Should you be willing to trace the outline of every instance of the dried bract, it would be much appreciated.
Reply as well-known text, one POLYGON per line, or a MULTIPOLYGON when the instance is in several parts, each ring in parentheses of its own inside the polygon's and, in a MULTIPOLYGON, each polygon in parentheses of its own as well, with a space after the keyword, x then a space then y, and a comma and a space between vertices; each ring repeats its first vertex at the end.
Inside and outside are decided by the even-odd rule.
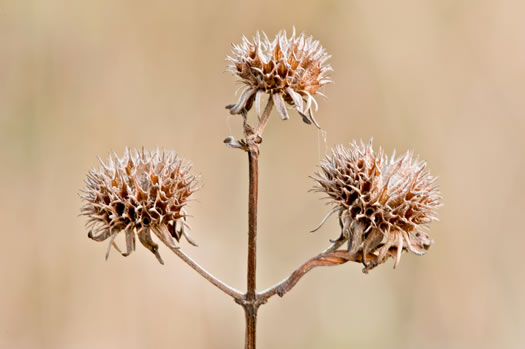
POLYGON ((226 58, 229 62, 228 70, 240 78, 240 81, 246 85, 240 94, 240 98, 236 104, 227 106, 232 114, 243 114, 250 110, 254 103, 257 115, 261 116, 261 99, 263 94, 268 94, 273 101, 282 119, 288 119, 288 113, 285 102, 294 107, 308 124, 313 122, 318 128, 319 126, 313 115, 313 107, 318 108, 314 95, 319 94, 318 89, 332 81, 327 76, 332 69, 326 62, 330 57, 318 41, 302 33, 297 37, 294 30, 289 39, 284 31, 279 32, 271 42, 263 31, 262 35, 258 32, 251 42, 244 36, 240 45, 233 44, 233 55, 226 58))
POLYGON ((348 253, 353 254, 359 252, 363 254, 364 273, 382 263, 391 255, 395 260, 394 268, 398 265, 403 250, 407 250, 419 255, 423 255, 433 242, 423 228, 429 223, 436 219, 436 208, 440 206, 440 192, 435 183, 436 178, 431 176, 425 168, 427 163, 417 160, 410 151, 397 158, 393 156, 389 159, 385 156, 382 149, 374 153, 371 142, 358 144, 354 142, 350 147, 337 146, 332 152, 320 165, 321 170, 312 178, 316 181, 315 191, 326 193, 335 207, 329 214, 338 213, 342 233, 335 243, 339 245, 348 241, 348 253))
POLYGON ((115 154, 110 156, 107 164, 100 160, 101 168, 89 170, 86 181, 86 186, 81 196, 85 203, 80 213, 88 217, 87 225, 90 230, 88 236, 95 241, 109 240, 106 259, 112 246, 120 252, 114 240, 121 231, 125 235, 126 251, 122 255, 126 256, 135 250, 135 237, 163 263, 158 251, 158 245, 152 240, 151 231, 164 241, 175 247, 174 237, 178 242, 183 235, 190 243, 195 244, 187 233, 186 214, 184 208, 190 196, 196 189, 196 177, 189 173, 191 166, 171 152, 154 152, 127 150, 121 159, 115 154))

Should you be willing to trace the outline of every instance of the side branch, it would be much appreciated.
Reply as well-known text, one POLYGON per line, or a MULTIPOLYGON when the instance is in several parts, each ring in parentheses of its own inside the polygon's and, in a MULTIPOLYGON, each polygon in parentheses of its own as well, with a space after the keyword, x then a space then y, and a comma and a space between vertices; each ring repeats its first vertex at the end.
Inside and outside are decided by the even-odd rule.
POLYGON ((326 251, 312 258, 303 264, 297 269, 287 278, 270 288, 258 294, 259 302, 264 303, 271 297, 277 294, 281 297, 292 289, 306 273, 316 267, 323 266, 333 266, 343 264, 350 261, 357 262, 362 262, 362 253, 358 252, 350 256, 347 251, 326 251))
POLYGON ((274 103, 273 102, 273 98, 270 96, 268 100, 267 104, 262 115, 259 123, 256 130, 256 136, 261 136, 266 125, 269 119, 270 114, 274 103))
POLYGON ((163 241, 166 246, 176 255, 198 273, 207 280, 226 294, 230 296, 236 300, 240 300, 243 298, 243 294, 239 291, 222 282, 202 267, 187 255, 179 248, 172 246, 164 241, 163 241))

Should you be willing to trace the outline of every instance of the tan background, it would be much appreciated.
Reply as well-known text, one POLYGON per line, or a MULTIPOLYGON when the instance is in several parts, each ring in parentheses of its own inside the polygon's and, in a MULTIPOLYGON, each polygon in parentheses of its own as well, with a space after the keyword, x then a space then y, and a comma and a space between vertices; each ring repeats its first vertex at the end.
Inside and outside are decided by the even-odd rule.
POLYGON ((365 276, 356 264, 314 271, 283 299, 274 298, 260 310, 258 342, 261 348, 524 348, 525 342, 524 201, 525 26, 523 1, 420 1, 128 1, 3 0, 0 4, 0 209, 2 220, 0 258, 0 348, 242 348, 244 327, 242 309, 162 248, 166 266, 161 266, 143 247, 126 259, 114 253, 104 262, 105 244, 88 240, 78 196, 85 173, 112 150, 122 153, 125 146, 169 147, 192 161, 205 184, 190 207, 193 235, 201 247, 184 249, 221 278, 238 288, 245 288, 247 169, 245 155, 222 146, 224 136, 240 134, 239 117, 229 117, 224 105, 234 102, 235 79, 224 71, 230 44, 261 29, 273 36, 280 28, 304 30, 318 38, 331 54, 335 83, 325 88, 317 118, 326 131, 326 144, 322 133, 303 124, 295 113, 284 123, 274 114, 265 134, 261 160, 260 226, 258 284, 262 289, 280 280, 301 262, 321 250, 338 233, 334 219, 317 234, 308 234, 328 210, 318 195, 307 192, 313 182, 308 178, 328 146, 371 136, 388 151, 414 149, 439 179, 445 204, 431 230, 436 243, 426 257, 404 256, 398 270, 393 271, 390 263, 365 276))

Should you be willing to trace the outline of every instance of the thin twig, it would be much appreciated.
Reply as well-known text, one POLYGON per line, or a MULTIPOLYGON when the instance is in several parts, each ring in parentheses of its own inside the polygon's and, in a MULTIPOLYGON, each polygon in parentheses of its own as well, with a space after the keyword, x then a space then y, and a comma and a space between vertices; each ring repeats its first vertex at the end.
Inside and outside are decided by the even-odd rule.
POLYGON ((193 269, 199 273, 203 277, 226 294, 230 296, 236 300, 240 300, 243 298, 243 294, 239 291, 231 287, 218 279, 202 267, 187 255, 179 248, 174 247, 170 245, 170 244, 163 240, 164 244, 176 255, 193 269))
MULTIPOLYGON (((258 299, 261 303, 265 303, 271 297, 277 294, 281 297, 292 289, 307 272, 318 266, 333 266, 343 264, 350 261, 358 262, 362 261, 362 253, 358 252, 350 256, 347 251, 327 251, 329 252, 324 252, 312 258, 303 264, 293 272, 290 276, 273 286, 258 294, 258 299)), ((373 259, 373 256, 369 257, 373 259)))
POLYGON ((262 115, 259 123, 256 130, 256 136, 262 136, 263 131, 269 119, 273 105, 273 98, 270 96, 267 103, 262 115))

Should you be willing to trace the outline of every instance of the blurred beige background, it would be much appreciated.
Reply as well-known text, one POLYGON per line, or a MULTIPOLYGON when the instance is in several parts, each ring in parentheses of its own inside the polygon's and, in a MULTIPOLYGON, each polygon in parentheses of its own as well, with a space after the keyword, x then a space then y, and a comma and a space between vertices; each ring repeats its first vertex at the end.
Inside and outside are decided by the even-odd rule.
POLYGON ((305 125, 295 113, 284 123, 273 114, 262 146, 258 285, 261 290, 282 279, 307 258, 322 250, 338 231, 333 219, 317 234, 309 234, 328 210, 318 195, 307 192, 313 182, 308 178, 329 146, 371 136, 388 151, 412 149, 428 162, 432 174, 438 176, 445 204, 439 211, 441 221, 430 226, 435 245, 425 257, 404 256, 396 272, 390 263, 364 276, 358 264, 314 270, 286 297, 273 299, 259 311, 258 344, 262 348, 525 348, 525 274, 523 266, 524 229, 525 57, 524 1, 459 1, 455 0, 347 1, 111 1, 5 0, 0 3, 0 136, 2 244, 0 255, 0 348, 242 348, 244 327, 243 310, 163 248, 164 267, 143 247, 126 259, 114 253, 104 262, 105 244, 88 240, 77 194, 89 169, 112 150, 121 154, 125 146, 166 147, 192 160, 205 185, 189 208, 194 237, 201 247, 184 249, 216 275, 237 288, 245 288, 247 172, 246 156, 223 146, 223 137, 241 134, 239 117, 230 117, 223 106, 234 101, 235 79, 225 71, 225 57, 244 32, 250 38, 259 28, 274 36, 280 28, 304 30, 320 40, 332 56, 335 83, 325 88, 317 117, 327 134, 305 125))

